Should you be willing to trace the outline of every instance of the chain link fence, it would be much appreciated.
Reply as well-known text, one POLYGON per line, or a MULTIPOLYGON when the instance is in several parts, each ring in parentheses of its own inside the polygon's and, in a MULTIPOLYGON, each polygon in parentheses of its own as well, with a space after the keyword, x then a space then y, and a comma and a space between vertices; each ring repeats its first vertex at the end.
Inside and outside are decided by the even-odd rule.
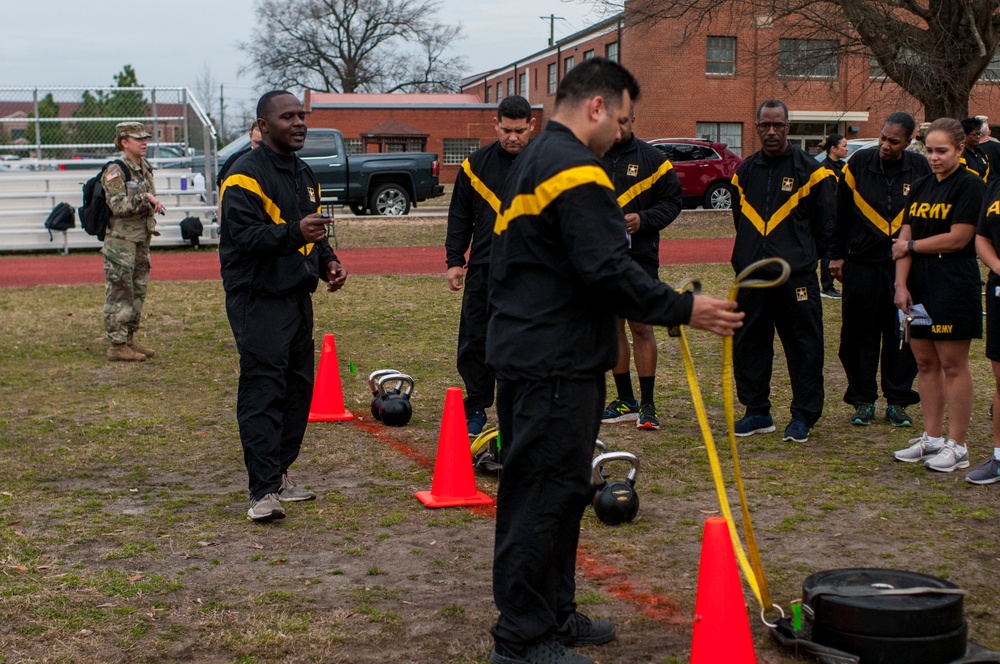
POLYGON ((190 168, 192 155, 205 155, 198 161, 204 165, 206 179, 211 180, 209 168, 214 166, 217 137, 214 126, 189 89, 178 87, 34 88, 0 87, 0 170, 65 170, 76 166, 90 168, 117 153, 114 143, 114 125, 124 121, 142 121, 151 135, 147 157, 159 168, 190 168))

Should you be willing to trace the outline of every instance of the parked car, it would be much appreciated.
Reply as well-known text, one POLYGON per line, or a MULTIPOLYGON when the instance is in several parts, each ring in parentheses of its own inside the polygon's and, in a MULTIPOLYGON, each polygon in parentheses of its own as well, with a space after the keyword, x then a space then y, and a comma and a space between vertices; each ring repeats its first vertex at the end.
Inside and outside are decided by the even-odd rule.
POLYGON ((732 197, 731 178, 743 159, 727 148, 727 143, 715 142, 689 138, 660 138, 648 140, 651 145, 662 151, 671 162, 682 186, 685 207, 693 208, 700 205, 707 209, 726 210, 732 207, 732 197))
MULTIPOLYGON (((311 168, 319 181, 323 203, 348 205, 354 214, 407 215, 412 204, 443 195, 445 187, 439 183, 440 165, 437 153, 413 152, 347 154, 342 134, 338 129, 309 128, 303 149, 297 153, 311 168)), ((249 136, 244 135, 219 150, 218 161, 220 167, 233 154, 249 146, 249 136)), ((204 171, 204 155, 197 155, 192 158, 192 171, 199 172, 204 171)))
MULTIPOLYGON (((878 139, 848 139, 847 144, 848 152, 845 161, 849 160, 852 155, 859 150, 878 146, 878 139)), ((826 156, 826 152, 824 150, 820 150, 814 157, 817 161, 822 162, 826 156)))

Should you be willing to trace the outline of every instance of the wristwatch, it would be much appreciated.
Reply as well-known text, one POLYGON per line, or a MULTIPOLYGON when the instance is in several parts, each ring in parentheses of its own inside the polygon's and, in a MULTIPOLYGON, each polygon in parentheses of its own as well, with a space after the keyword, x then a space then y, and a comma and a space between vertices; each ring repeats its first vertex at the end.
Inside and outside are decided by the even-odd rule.
POLYGON ((915 242, 914 240, 910 240, 907 244, 907 248, 910 253, 915 253, 915 249, 914 248, 915 242))

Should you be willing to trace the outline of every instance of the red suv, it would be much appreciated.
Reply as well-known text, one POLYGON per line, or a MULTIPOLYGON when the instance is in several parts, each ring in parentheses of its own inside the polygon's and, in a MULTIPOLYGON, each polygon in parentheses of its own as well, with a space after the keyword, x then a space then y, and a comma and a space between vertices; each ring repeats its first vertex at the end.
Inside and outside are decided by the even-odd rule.
POLYGON ((707 209, 731 209, 732 203, 731 179, 742 159, 726 147, 726 143, 684 138, 660 138, 646 141, 651 145, 662 151, 671 162, 682 186, 685 207, 693 208, 700 205, 707 209))

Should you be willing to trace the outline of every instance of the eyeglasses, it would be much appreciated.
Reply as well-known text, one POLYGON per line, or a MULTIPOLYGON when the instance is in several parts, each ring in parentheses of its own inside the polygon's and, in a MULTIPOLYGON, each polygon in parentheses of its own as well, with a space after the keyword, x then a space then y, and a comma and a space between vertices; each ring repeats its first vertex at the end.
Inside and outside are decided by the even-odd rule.
POLYGON ((772 130, 779 131, 789 126, 788 123, 768 122, 763 122, 759 123, 756 123, 756 127, 761 131, 766 132, 772 130))

